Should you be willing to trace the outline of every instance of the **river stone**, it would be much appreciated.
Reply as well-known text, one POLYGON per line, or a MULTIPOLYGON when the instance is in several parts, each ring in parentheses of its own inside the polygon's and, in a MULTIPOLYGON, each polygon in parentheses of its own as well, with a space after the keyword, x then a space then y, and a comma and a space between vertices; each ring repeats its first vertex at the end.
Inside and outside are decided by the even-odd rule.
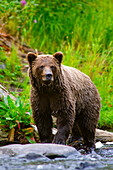
POLYGON ((113 140, 113 132, 103 131, 105 130, 96 129, 96 136, 95 134, 96 141, 100 141, 105 143, 106 142, 112 142, 113 140))
POLYGON ((19 155, 23 155, 23 154, 30 158, 30 160, 32 156, 35 157, 34 155, 39 156, 37 157, 44 156, 45 156, 51 159, 53 159, 57 157, 67 157, 72 154, 77 155, 81 154, 74 148, 70 146, 63 145, 57 144, 42 144, 38 143, 36 144, 27 144, 23 145, 19 144, 14 144, 1 147, 0 148, 0 156, 4 154, 7 155, 14 156, 19 155))

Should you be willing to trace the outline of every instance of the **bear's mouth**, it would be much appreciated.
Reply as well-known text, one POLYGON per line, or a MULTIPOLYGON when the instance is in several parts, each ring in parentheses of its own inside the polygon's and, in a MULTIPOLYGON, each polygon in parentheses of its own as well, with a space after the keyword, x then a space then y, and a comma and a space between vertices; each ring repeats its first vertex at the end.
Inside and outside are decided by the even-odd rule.
POLYGON ((43 84, 47 86, 51 84, 53 82, 50 80, 43 80, 43 84))
POLYGON ((42 76, 42 80, 44 85, 48 86, 49 85, 53 82, 54 78, 53 79, 53 74, 49 73, 47 74, 42 76))

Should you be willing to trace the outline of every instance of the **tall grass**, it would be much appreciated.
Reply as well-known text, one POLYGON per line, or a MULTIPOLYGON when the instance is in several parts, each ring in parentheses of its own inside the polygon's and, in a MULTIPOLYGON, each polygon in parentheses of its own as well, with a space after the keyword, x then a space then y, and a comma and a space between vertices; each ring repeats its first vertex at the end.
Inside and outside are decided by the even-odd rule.
POLYGON ((84 57, 82 57, 82 53, 79 50, 79 46, 75 53, 72 47, 72 46, 67 47, 68 51, 67 49, 65 56, 64 57, 64 62, 62 62, 66 65, 69 65, 75 67, 83 72, 89 76, 96 86, 100 94, 102 100, 101 101, 102 106, 101 110, 99 123, 99 127, 102 127, 113 128, 113 56, 111 53, 113 49, 112 44, 111 47, 108 48, 108 50, 106 50, 101 53, 95 51, 96 49, 93 51, 88 51, 90 50, 86 49, 90 47, 88 45, 87 47, 84 52, 84 57))
POLYGON ((98 50, 108 47, 113 38, 113 26, 112 22, 113 18, 113 13, 112 0, 108 1, 108 0, 101 1, 97 0, 90 1, 92 0, 85 1, 87 0, 79 1, 81 0, 74 1, 70 0, 56 1, 47 0, 49 1, 41 0, 37 1, 37 0, 32 1, 26 0, 27 4, 22 8, 20 1, 16 0, 11 1, 5 0, 1 2, 0 6, 1 10, 1 17, 3 21, 6 24, 6 28, 15 35, 19 36, 23 36, 22 40, 28 42, 26 43, 32 46, 32 47, 37 48, 46 52, 51 52, 55 51, 59 49, 67 43, 67 36, 70 43, 74 40, 75 50, 79 43, 83 51, 88 43, 92 47, 93 43, 98 43, 98 50), (35 23, 35 19, 36 21, 38 23, 35 23))
MULTIPOLYGON (((105 0, 101 1, 97 0, 64 0, 60 1, 56 0, 51 1, 39 0, 40 1, 35 0, 31 1, 30 0, 26 0, 26 4, 23 8, 19 0, 11 0, 13 1, 6 0, 2 1, 0 0, 1 18, 1 25, 4 29, 4 23, 5 25, 5 29, 13 35, 20 39, 21 41, 26 43, 35 49, 36 47, 39 51, 43 51, 45 53, 53 53, 59 50, 64 52, 64 58, 63 63, 77 68, 86 74, 90 76, 92 80, 98 88, 100 95, 102 99, 102 106, 99 123, 99 127, 103 127, 105 126, 113 128, 113 21, 113 9, 112 0, 105 0)), ((26 88, 24 88, 25 92, 26 94, 26 88)), ((29 91, 29 87, 27 90, 29 91)))

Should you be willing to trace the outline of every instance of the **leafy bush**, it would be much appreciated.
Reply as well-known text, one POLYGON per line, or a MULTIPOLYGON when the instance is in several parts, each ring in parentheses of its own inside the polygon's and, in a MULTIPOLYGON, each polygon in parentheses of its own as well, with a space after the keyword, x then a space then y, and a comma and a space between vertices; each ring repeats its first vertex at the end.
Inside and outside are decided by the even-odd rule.
POLYGON ((24 125, 24 126, 26 125, 30 125, 31 119, 31 112, 29 103, 27 104, 24 103, 24 101, 22 102, 20 97, 19 97, 14 101, 9 97, 11 96, 8 96, 3 98, 3 101, 0 101, 0 125, 4 127, 4 129, 10 130, 11 129, 15 127, 19 128, 20 129, 21 129, 21 125, 25 124, 24 125))
POLYGON ((20 143, 26 143, 31 142, 29 143, 34 143, 38 140, 36 135, 35 135, 36 133, 34 129, 31 125, 32 120, 31 116, 31 112, 29 103, 25 104, 24 101, 22 102, 20 97, 18 97, 14 102, 9 96, 3 98, 3 101, 0 101, 0 128, 2 128, 2 131, 8 132, 8 140, 9 142, 13 142, 18 141, 20 143), (36 140, 35 138, 36 136, 36 140))
POLYGON ((3 64, 5 64, 5 68, 4 69, 0 69, 0 82, 4 83, 2 82, 6 81, 5 82, 7 81, 8 85, 11 84, 18 86, 21 86, 21 82, 19 85, 19 82, 16 81, 18 81, 22 78, 22 74, 21 70, 22 66, 19 58, 17 55, 17 50, 13 47, 12 53, 11 51, 8 56, 7 54, 6 56, 6 54, 3 50, 3 48, 0 49, 0 57, 1 55, 0 60, 1 64, 5 63, 3 64))

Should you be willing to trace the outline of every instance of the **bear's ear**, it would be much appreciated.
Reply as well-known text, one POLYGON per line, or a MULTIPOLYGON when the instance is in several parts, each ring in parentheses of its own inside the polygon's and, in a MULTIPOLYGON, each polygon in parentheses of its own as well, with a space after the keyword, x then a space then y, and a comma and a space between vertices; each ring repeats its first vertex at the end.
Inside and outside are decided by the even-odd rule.
POLYGON ((63 54, 62 52, 57 52, 53 55, 59 62, 60 64, 62 62, 63 54))
POLYGON ((33 61, 37 58, 37 54, 36 56, 33 52, 29 52, 26 57, 29 64, 30 65, 31 65, 33 61))

